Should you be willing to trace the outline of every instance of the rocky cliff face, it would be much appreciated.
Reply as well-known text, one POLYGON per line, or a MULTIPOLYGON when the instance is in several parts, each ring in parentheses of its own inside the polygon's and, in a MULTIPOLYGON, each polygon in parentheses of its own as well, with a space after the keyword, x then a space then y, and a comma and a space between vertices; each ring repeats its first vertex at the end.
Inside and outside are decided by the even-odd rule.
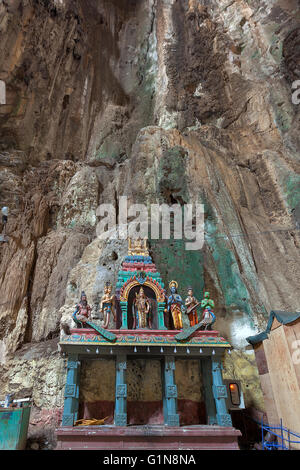
POLYGON ((0 4, 0 79, 6 83, 7 101, 0 108, 1 205, 8 205, 10 213, 7 229, 10 241, 0 246, 0 355, 2 366, 0 373, 0 393, 33 393, 35 405, 35 424, 47 423, 50 428, 57 424, 62 402, 64 364, 56 349, 61 319, 68 318, 83 288, 96 313, 104 282, 110 279, 114 284, 126 247, 121 239, 104 243, 96 237, 97 208, 100 203, 113 203, 118 211, 118 198, 124 194, 134 203, 173 203, 202 202, 205 206, 205 244, 201 251, 185 251, 183 242, 150 240, 151 253, 165 281, 176 278, 181 295, 191 283, 198 298, 207 288, 216 302, 217 326, 237 350, 235 361, 227 359, 227 370, 243 380, 248 406, 263 407, 253 358, 242 354, 246 337, 263 327, 270 309, 299 310, 299 226, 300 222, 299 129, 299 105, 292 104, 292 82, 300 79, 299 50, 300 32, 297 0, 100 0, 11 0, 0 4))

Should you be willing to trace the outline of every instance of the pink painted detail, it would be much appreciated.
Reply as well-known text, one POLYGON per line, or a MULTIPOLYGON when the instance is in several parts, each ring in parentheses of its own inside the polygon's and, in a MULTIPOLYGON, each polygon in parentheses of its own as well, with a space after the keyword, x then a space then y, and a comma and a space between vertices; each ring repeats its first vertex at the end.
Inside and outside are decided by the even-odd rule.
MULTIPOLYGON (((177 330, 142 330, 108 330, 116 334, 116 346, 122 345, 127 346, 137 345, 146 346, 172 346, 185 347, 187 344, 192 347, 220 347, 229 348, 230 344, 225 339, 218 336, 218 331, 198 331, 194 333, 192 338, 186 343, 177 342, 175 338, 179 331, 177 330)), ((103 339, 99 333, 92 329, 84 328, 80 329, 76 328, 70 331, 70 335, 64 337, 61 344, 69 344, 76 343, 101 345, 105 344, 103 339)))
MULTIPOLYGON (((168 336, 172 337, 176 336, 179 332, 179 330, 124 330, 114 330, 112 329, 107 331, 109 331, 115 334, 120 337, 128 335, 141 336, 168 336)), ((219 336, 219 332, 215 330, 210 331, 198 331, 194 333, 193 338, 202 337, 218 337, 224 341, 226 341, 225 339, 219 336)), ((86 328, 75 328, 70 330, 71 334, 90 335, 94 336, 99 334, 92 329, 86 328)))
MULTIPOLYGON (((142 270, 142 268, 137 268, 133 267, 135 268, 123 268, 123 271, 128 272, 134 272, 138 270, 142 270)), ((157 271, 154 269, 143 269, 143 271, 148 272, 154 273, 157 271)))
POLYGON ((133 267, 134 268, 136 268, 132 270, 141 269, 142 269, 145 271, 154 270, 154 272, 156 272, 156 268, 155 264, 151 264, 139 263, 138 262, 132 263, 124 262, 122 265, 122 269, 124 270, 128 267, 131 271, 133 267))

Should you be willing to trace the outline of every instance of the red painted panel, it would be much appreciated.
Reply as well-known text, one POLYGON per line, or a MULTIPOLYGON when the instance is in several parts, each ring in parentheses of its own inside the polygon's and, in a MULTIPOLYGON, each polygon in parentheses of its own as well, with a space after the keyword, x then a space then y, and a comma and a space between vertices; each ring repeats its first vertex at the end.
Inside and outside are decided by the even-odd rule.
MULTIPOLYGON (((163 405, 162 401, 127 401, 127 407, 128 425, 155 425, 164 423, 163 412, 163 405)), ((184 399, 178 399, 178 411, 180 418, 180 425, 191 425, 206 424, 206 416, 205 405, 206 404, 184 399)), ((83 418, 86 419, 102 419, 105 417, 109 417, 105 424, 113 424, 114 420, 114 401, 97 401, 95 402, 86 402, 80 403, 79 410, 79 419, 83 418)))
POLYGON ((177 403, 178 411, 180 419, 180 425, 182 426, 191 425, 206 424, 206 413, 205 404, 202 402, 196 402, 191 400, 183 399, 178 399, 177 403))
POLYGON ((143 425, 147 424, 151 425, 156 424, 163 424, 164 420, 163 415, 163 405, 162 401, 138 401, 127 401, 127 408, 128 424, 133 425, 143 425))
POLYGON ((95 402, 86 402, 80 403, 79 408, 79 419, 102 419, 108 416, 108 419, 104 422, 107 424, 113 424, 114 420, 114 408, 115 406, 114 401, 97 401, 95 402))
POLYGON ((241 432, 233 428, 214 426, 192 426, 178 427, 156 426, 134 426, 124 427, 104 426, 96 427, 90 426, 82 428, 77 427, 73 428, 65 427, 57 430, 58 445, 56 449, 108 449, 112 450, 117 449, 144 449, 148 450, 161 449, 171 450, 184 449, 210 449, 238 450, 237 439, 241 432))

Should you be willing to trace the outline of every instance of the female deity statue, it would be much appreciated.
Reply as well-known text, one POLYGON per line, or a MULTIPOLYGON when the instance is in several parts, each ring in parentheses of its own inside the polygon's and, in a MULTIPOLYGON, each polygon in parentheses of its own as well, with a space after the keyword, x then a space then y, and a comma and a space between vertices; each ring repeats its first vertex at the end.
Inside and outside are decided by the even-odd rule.
POLYGON ((91 308, 88 304, 86 295, 84 291, 82 291, 80 301, 76 306, 76 309, 72 316, 73 319, 77 326, 82 327, 86 327, 85 323, 91 318, 91 308))
POLYGON ((134 320, 133 323, 133 329, 152 328, 151 324, 150 315, 149 316, 150 310, 150 303, 147 297, 145 295, 142 286, 137 294, 136 292, 136 297, 133 302, 133 308, 132 306, 134 320))
POLYGON ((102 313, 104 317, 104 322, 102 326, 103 328, 107 329, 109 325, 111 314, 112 312, 113 316, 114 322, 116 321, 115 312, 115 297, 112 293, 112 286, 110 282, 106 282, 104 289, 104 294, 101 299, 100 306, 100 313, 102 313))
POLYGON ((167 307, 168 311, 172 316, 175 329, 179 329, 178 330, 183 328, 182 319, 182 314, 185 310, 181 296, 177 293, 178 284, 176 281, 172 280, 169 284, 169 289, 170 287, 171 294, 168 299, 167 307))

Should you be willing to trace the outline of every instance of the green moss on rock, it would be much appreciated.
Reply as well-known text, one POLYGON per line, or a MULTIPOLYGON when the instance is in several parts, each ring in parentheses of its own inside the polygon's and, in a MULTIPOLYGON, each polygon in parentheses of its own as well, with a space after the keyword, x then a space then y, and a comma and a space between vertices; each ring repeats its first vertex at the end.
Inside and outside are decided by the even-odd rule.
MULTIPOLYGON (((201 250, 189 251, 185 249, 185 240, 150 240, 150 248, 153 255, 153 258, 165 284, 165 288, 169 294, 169 289, 168 284, 173 279, 179 283, 178 292, 184 300, 187 296, 187 290, 190 285, 193 289, 195 297, 199 300, 201 300, 204 287, 203 264, 203 254, 201 250)), ((189 327, 189 321, 187 315, 183 315, 183 321, 184 327, 189 327)))

